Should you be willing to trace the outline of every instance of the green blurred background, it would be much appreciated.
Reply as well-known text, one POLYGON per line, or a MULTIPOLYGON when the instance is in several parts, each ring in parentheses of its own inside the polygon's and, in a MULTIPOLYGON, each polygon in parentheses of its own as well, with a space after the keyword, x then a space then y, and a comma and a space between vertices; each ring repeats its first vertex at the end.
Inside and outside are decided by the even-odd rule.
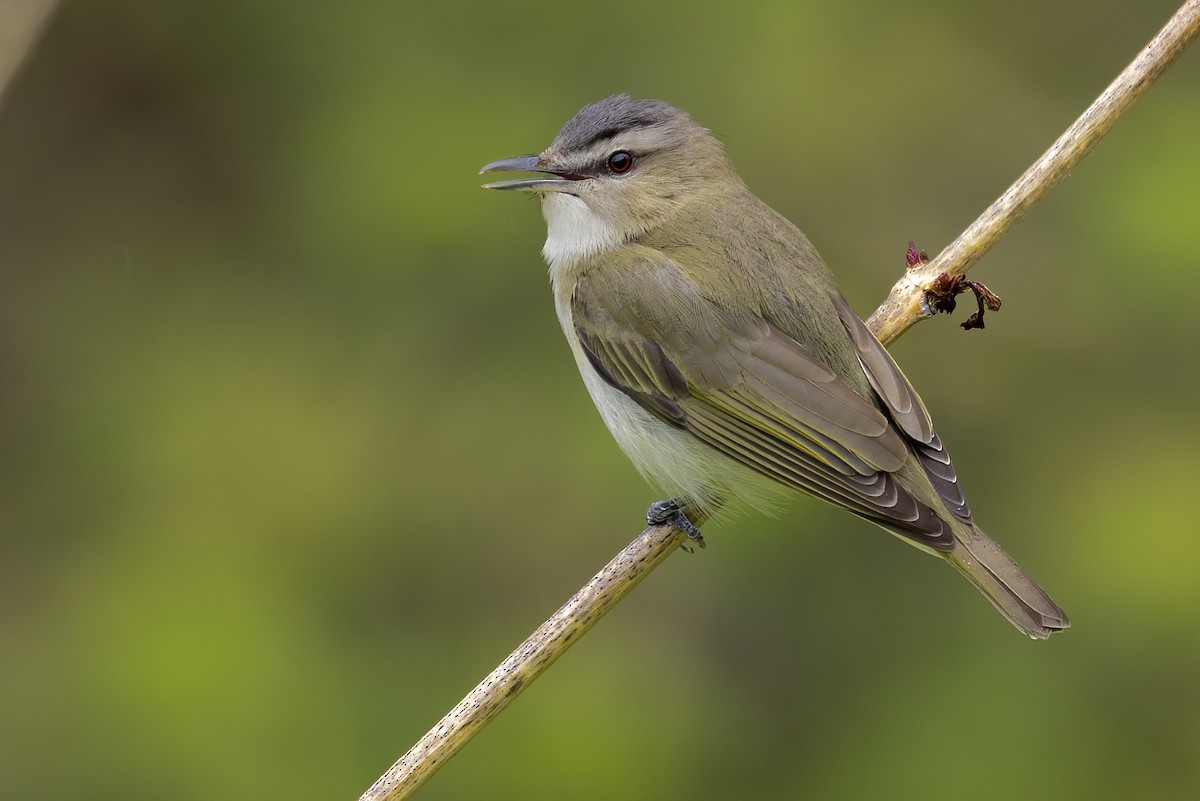
MULTIPOLYGON (((900 273, 908 239, 935 254, 1060 133, 1168 18, 1175 0, 675 4, 206 2, 95 0, 61 6, 3 103, 0 142, 0 797, 15 799, 352 799, 636 532, 652 495, 612 442, 587 398, 555 320, 539 249, 545 231, 534 201, 479 191, 481 163, 540 150, 578 107, 618 90, 672 100, 720 135, 749 185, 808 232, 864 317, 900 273)), ((974 270, 1006 301, 984 332, 965 333, 945 317, 921 325, 893 349, 939 421, 979 518, 1066 607, 1076 628, 1046 644, 1026 642, 952 571, 856 519, 802 500, 777 519, 747 517, 710 525, 706 552, 676 555, 420 792, 422 799, 1126 799, 1200 796, 1200 539, 1195 522, 1200 264, 1200 53, 1174 66, 1085 162, 974 270)))

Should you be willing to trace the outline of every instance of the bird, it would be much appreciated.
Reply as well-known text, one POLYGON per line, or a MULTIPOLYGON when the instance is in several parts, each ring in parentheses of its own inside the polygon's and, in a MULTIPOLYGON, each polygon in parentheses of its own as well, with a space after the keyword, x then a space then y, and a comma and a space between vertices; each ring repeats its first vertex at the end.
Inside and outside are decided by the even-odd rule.
POLYGON ((667 496, 647 509, 648 523, 674 525, 703 546, 699 524, 729 507, 769 508, 780 495, 805 493, 845 509, 954 566, 1021 632, 1037 640, 1069 627, 1068 616, 975 522, 952 461, 920 397, 890 355, 843 298, 833 275, 805 234, 749 190, 715 135, 668 102, 617 94, 586 106, 569 119, 542 153, 487 163, 481 173, 517 170, 536 176, 486 183, 487 189, 524 191, 538 196, 548 233, 541 253, 548 264, 556 312, 586 388, 613 437, 650 484, 667 496))

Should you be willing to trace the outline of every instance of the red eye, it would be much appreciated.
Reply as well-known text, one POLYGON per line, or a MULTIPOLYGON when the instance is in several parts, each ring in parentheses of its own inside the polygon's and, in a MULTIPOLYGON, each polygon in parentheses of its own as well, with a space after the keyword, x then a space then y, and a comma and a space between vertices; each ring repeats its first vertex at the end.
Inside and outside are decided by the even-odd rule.
POLYGON ((629 153, 625 151, 615 151, 608 159, 607 165, 610 171, 616 174, 622 174, 627 172, 632 168, 634 161, 633 156, 629 153))

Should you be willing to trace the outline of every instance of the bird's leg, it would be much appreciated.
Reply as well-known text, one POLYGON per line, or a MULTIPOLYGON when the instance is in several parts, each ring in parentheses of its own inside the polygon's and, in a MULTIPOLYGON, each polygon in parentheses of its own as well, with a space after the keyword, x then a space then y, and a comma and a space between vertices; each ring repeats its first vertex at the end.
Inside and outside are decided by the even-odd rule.
POLYGON ((647 523, 651 525, 670 525, 686 533, 690 539, 696 543, 698 547, 705 548, 705 542, 702 534, 698 527, 689 519, 684 510, 687 506, 686 499, 679 498, 655 501, 647 508, 646 517, 647 523))

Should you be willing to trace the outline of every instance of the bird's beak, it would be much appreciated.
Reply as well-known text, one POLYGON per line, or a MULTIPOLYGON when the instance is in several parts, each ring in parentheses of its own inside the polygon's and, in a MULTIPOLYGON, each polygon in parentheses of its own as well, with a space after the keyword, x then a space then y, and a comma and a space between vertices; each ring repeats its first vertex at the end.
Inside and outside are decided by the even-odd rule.
POLYGON ((551 178, 529 178, 485 183, 482 188, 495 189, 534 191, 563 191, 582 176, 565 175, 545 166, 539 156, 527 156, 501 160, 490 163, 481 168, 480 173, 503 171, 520 171, 544 173, 556 176, 551 178))

